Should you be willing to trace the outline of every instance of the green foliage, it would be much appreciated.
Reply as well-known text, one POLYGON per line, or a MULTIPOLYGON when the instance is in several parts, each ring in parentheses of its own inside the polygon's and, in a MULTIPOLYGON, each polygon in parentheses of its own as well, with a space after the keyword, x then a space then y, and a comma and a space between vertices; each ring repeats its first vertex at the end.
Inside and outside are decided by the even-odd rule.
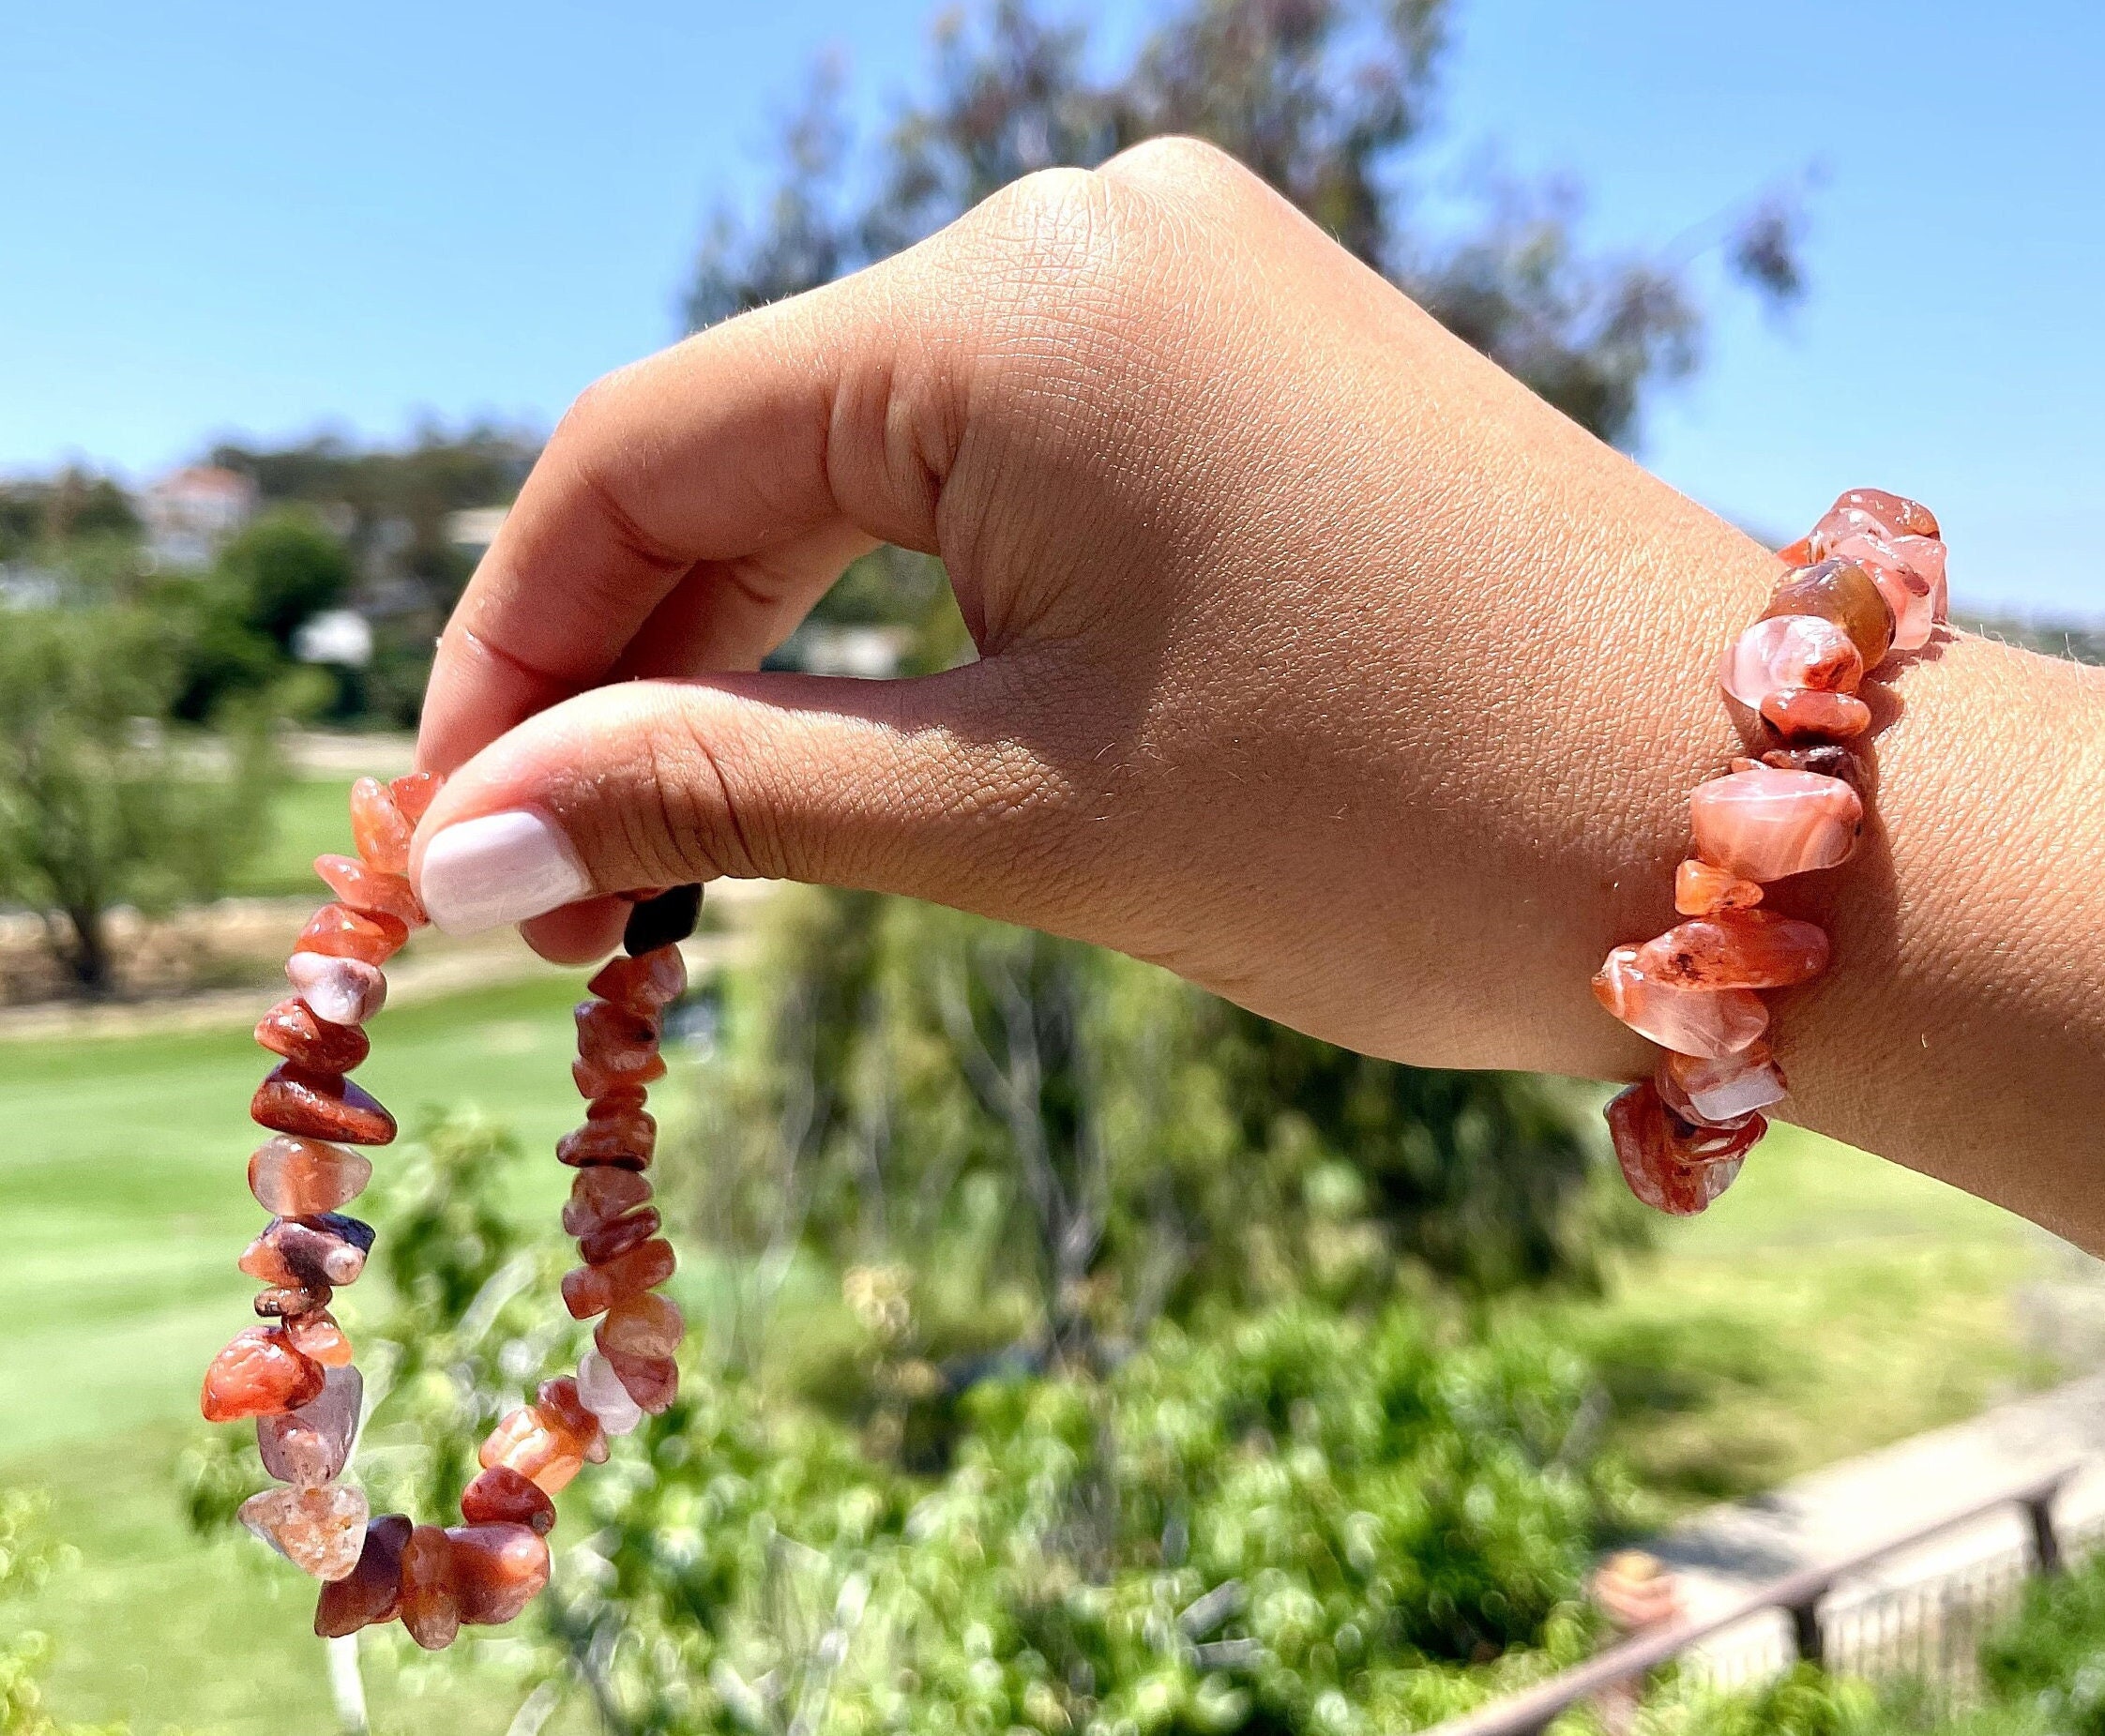
POLYGON ((103 919, 120 900, 156 911, 181 899, 212 896, 258 838, 277 765, 263 713, 251 712, 203 744, 174 743, 160 727, 177 682, 176 663, 161 624, 149 611, 116 605, 13 612, 0 637, 0 896, 42 913, 74 981, 86 992, 105 992, 114 981, 103 919), (216 752, 226 765, 199 772, 200 751, 216 752))
POLYGON ((235 602, 242 626, 274 642, 280 652, 289 652, 295 633, 312 616, 341 604, 351 589, 355 571, 345 548, 310 512, 292 507, 265 513, 239 532, 220 552, 215 566, 220 583, 235 602))
POLYGON ((124 490, 114 479, 70 465, 53 477, 0 481, 0 564, 24 558, 52 558, 76 540, 104 538, 134 543, 142 527, 124 490))
POLYGON ((1982 1645, 1982 1672, 1993 1695, 2008 1703, 2030 1702, 2042 1715, 2052 1736, 2105 1736, 2105 1554, 2093 1556, 2063 1575, 2030 1580, 2015 1620, 1982 1645))
POLYGON ((1363 1324, 1295 1305, 1191 1333, 1167 1326, 1112 1373, 993 1379, 970 1392, 952 1468, 932 1483, 872 1464, 840 1428, 797 1407, 770 1407, 744 1381, 705 1382, 646 1437, 652 1462, 593 1479, 594 1570, 569 1573, 559 1623, 581 1638, 617 1633, 599 1688, 628 1728, 910 1729, 1361 1731, 1413 1726, 1579 1653, 1588 1632, 1573 1600, 1589 1547, 1620 1496, 1620 1480, 1582 1444, 1585 1370, 1546 1338, 1527 1334, 1446 1336, 1425 1311, 1400 1306, 1363 1324), (1501 1672, 1463 1668, 1511 1649, 1501 1672))
POLYGON ((1891 1728, 1873 1689, 1864 1682, 1837 1678, 1810 1664, 1798 1664, 1779 1677, 1750 1690, 1733 1692, 1673 1686, 1649 1698, 1636 1723, 1637 1736, 1878 1736, 1891 1728))
MULTIPOLYGON (((20 1631, 0 1639, 0 1736, 123 1736, 120 1727, 91 1728, 71 1724, 60 1725, 45 1711, 40 1677, 52 1651, 46 1637, 38 1631, 20 1631)), ((52 1543, 41 1529, 45 1502, 26 1490, 0 1489, 0 1603, 40 1587, 54 1572, 74 1565, 72 1552, 52 1543)))

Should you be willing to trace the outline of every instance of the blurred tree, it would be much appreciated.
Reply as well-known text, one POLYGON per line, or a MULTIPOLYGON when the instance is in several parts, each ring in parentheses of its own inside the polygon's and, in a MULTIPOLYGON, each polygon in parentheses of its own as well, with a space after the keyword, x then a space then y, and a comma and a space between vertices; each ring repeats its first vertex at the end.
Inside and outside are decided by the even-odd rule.
POLYGON ((105 995, 115 986, 106 917, 122 901, 151 911, 215 893, 261 832, 276 771, 275 751, 260 707, 234 717, 204 742, 176 741, 161 727, 179 679, 178 657, 160 618, 141 608, 101 605, 13 612, 0 637, 0 897, 39 913, 70 978, 83 994, 105 995))
POLYGON ((341 604, 349 595, 355 578, 352 562, 342 543, 309 510, 291 508, 266 512, 238 533, 220 552, 216 563, 217 579, 235 607, 242 626, 273 641, 280 652, 289 654, 297 630, 315 615, 341 604))

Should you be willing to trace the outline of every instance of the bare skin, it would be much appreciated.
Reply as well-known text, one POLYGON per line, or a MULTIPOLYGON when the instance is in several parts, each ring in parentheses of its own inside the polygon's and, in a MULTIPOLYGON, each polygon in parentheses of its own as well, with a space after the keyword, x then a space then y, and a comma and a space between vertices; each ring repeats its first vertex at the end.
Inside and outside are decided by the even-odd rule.
MULTIPOLYGON (((602 894, 722 875, 780 877, 914 895, 1119 948, 1327 1040, 1414 1064, 1638 1078, 1650 1051, 1595 1004, 1586 985, 1608 947, 1666 927, 1691 786, 1741 748, 1710 675, 1720 648, 1759 611, 1779 571, 1773 555, 1572 425, 1442 329, 1231 161, 1199 144, 1160 141, 1095 171, 1033 176, 895 261, 706 333, 595 385, 564 421, 445 634, 425 715, 423 762, 455 774, 419 831, 416 860, 448 823, 515 808, 553 819, 602 894), (882 684, 751 672, 854 556, 882 539, 943 556, 981 659, 943 676, 882 684)), ((1875 690, 1875 820, 1849 866, 1772 888, 1771 905, 1830 926, 1837 963, 1821 982, 1773 999, 1795 1119, 1996 1200, 2094 1249, 2105 1247, 2105 1155, 2090 1122, 2105 1099, 2105 906, 2099 896, 2105 687, 2095 673, 1961 634, 1891 666, 1875 690)), ((612 948, 619 907, 604 897, 535 918, 528 936, 550 956, 581 960, 612 948)))

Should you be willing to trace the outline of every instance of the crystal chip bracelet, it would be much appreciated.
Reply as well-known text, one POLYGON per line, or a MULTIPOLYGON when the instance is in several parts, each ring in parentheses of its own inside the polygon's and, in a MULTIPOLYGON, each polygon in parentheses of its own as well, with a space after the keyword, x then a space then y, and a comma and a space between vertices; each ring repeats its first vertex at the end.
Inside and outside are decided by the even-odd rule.
POLYGON ((367 1186, 373 1165, 352 1147, 386 1145, 396 1136, 394 1118, 347 1076, 370 1052, 363 1026, 386 1001, 382 966, 427 919, 406 875, 411 835, 439 787, 432 773, 382 782, 364 777, 352 789, 351 823, 358 856, 322 855, 315 869, 337 898, 308 923, 285 969, 294 991, 257 1024, 257 1042, 281 1058, 251 1099, 251 1117, 275 1134, 249 1159, 250 1188, 272 1218, 238 1263, 264 1286, 253 1305, 263 1323, 240 1334, 211 1363, 203 1384, 202 1413, 213 1423, 254 1417, 263 1466, 279 1484, 242 1503, 243 1523, 323 1584, 314 1630, 330 1638, 399 1618, 420 1647, 445 1648, 464 1625, 509 1622, 548 1581, 554 1493, 676 1396, 680 1311, 656 1291, 674 1270, 647 1177, 657 1132, 644 1088, 666 1071, 659 1049, 662 1012, 687 986, 678 943, 694 929, 702 889, 689 885, 639 898, 625 928, 623 956, 603 966, 576 1011, 579 1054, 571 1073, 587 1107, 585 1123, 558 1142, 557 1157, 577 1171, 561 1222, 578 1240, 583 1264, 563 1278, 562 1298, 574 1319, 600 1318, 575 1374, 543 1382, 532 1401, 504 1416, 478 1450, 479 1472, 460 1498, 462 1525, 416 1524, 404 1515, 371 1516, 364 1493, 341 1481, 357 1431, 363 1391, 349 1342, 328 1312, 333 1290, 358 1278, 374 1237, 371 1227, 340 1212, 367 1186))
POLYGON ((1605 1111, 1620 1165, 1632 1192, 1646 1204, 1673 1215, 1698 1214, 1729 1186, 1767 1125, 1763 1112, 1784 1098, 1788 1085, 1765 1038, 1770 1016, 1759 991, 1809 982, 1827 967, 1830 942, 1820 927, 1761 908, 1765 883, 1845 862, 1862 827, 1865 777, 1852 744, 1872 721, 1856 687, 1893 653, 1920 650, 1946 617, 1946 551, 1935 517, 1917 503, 1880 490, 1844 492, 1807 536, 1779 552, 1788 568, 1763 616, 1723 654, 1719 682, 1761 735, 1755 751, 1690 793, 1693 854, 1678 866, 1673 904, 1686 920, 1643 944, 1613 947, 1592 984, 1607 1011, 1665 1050, 1651 1079, 1619 1094, 1605 1111))

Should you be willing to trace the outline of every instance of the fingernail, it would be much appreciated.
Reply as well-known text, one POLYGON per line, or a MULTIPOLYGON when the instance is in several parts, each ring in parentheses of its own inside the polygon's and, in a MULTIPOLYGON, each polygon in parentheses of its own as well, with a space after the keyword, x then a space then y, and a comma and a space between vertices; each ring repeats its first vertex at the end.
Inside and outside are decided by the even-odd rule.
POLYGON ((509 810, 452 823, 434 835, 424 851, 416 888, 435 926, 448 933, 463 936, 527 919, 588 896, 593 888, 583 868, 565 836, 540 814, 528 810, 509 810))

